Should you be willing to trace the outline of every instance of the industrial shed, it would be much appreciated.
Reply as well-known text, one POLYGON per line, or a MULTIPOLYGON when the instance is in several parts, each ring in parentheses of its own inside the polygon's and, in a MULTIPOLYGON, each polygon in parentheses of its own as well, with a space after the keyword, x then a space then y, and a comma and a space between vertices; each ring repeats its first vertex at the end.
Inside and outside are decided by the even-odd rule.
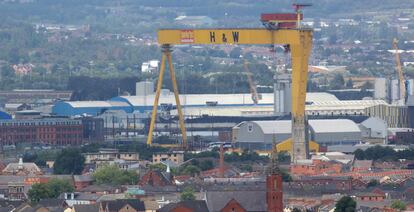
POLYGON ((348 145, 352 145, 360 143, 362 135, 360 129, 356 123, 351 120, 347 119, 326 119, 322 120, 309 120, 309 123, 311 132, 310 136, 311 140, 315 141, 322 146, 339 145, 343 144, 348 145))
MULTIPOLYGON (((193 114, 199 114, 196 108, 200 108, 200 111, 207 107, 213 108, 218 107, 244 107, 248 106, 252 107, 265 106, 271 106, 273 111, 274 97, 274 93, 261 93, 261 99, 258 104, 254 104, 250 93, 245 93, 243 94, 180 94, 180 103, 185 107, 193 107, 193 114)), ((133 106, 135 110, 142 111, 151 110, 155 99, 155 94, 147 94, 149 95, 133 96, 121 96, 112 98, 111 101, 118 101, 125 102, 133 106)), ((338 101, 338 99, 332 94, 321 92, 317 92, 313 93, 307 93, 306 100, 307 102, 311 103, 323 101, 338 101)), ((160 104, 167 104, 176 105, 174 94, 168 90, 162 90, 159 101, 160 104)))
POLYGON ((273 139, 278 143, 287 139, 291 137, 291 120, 279 120, 277 121, 250 121, 242 122, 233 128, 233 142, 235 142, 237 146, 244 148, 262 149, 266 149, 271 148, 273 139))
MULTIPOLYGON (((250 121, 242 122, 234 127, 233 128, 233 141, 237 147, 256 149, 268 149, 271 147, 273 139, 278 143, 291 137, 291 120, 276 120, 274 121, 250 121)), ((361 142, 361 131, 356 123, 351 120, 345 119, 322 119, 318 120, 309 120, 309 130, 310 140, 315 141, 319 144, 326 146, 342 144, 352 145, 361 142)))
POLYGON ((134 108, 127 103, 116 101, 62 101, 55 104, 52 108, 52 113, 58 115, 64 116, 68 116, 85 115, 83 114, 95 116, 100 114, 108 110, 122 110, 128 113, 132 113, 134 108))

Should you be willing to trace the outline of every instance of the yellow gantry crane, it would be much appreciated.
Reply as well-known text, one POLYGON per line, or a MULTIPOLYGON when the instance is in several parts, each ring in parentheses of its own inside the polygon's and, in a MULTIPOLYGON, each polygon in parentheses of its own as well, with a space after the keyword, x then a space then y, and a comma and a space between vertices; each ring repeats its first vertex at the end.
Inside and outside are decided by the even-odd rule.
MULTIPOLYGON (((187 144, 186 131, 178 91, 171 55, 171 47, 174 45, 275 45, 284 45, 288 46, 291 54, 292 66, 292 128, 291 151, 293 162, 299 160, 308 158, 309 151, 307 131, 307 121, 305 115, 305 105, 308 65, 308 59, 311 54, 313 30, 308 28, 301 27, 299 20, 303 18, 298 9, 297 13, 279 14, 262 14, 260 18, 265 28, 222 28, 200 29, 162 29, 158 31, 158 42, 162 48, 162 58, 159 76, 147 141, 148 146, 152 144, 152 140, 158 105, 166 64, 167 60, 172 82, 177 108, 182 136, 182 146, 185 148, 187 144)), ((300 7, 302 5, 295 5, 300 7)))
POLYGON ((254 104, 258 104, 258 101, 261 99, 257 91, 256 85, 253 80, 252 75, 253 75, 248 66, 248 64, 247 60, 244 60, 244 67, 247 77, 249 85, 251 96, 252 94, 252 99, 254 103, 254 104))
POLYGON ((395 51, 396 68, 398 75, 399 79, 400 93, 399 91, 401 101, 405 102, 406 94, 406 87, 405 80, 401 64, 400 56, 399 51, 397 44, 398 44, 398 41, 395 37, 393 40, 393 47, 395 51))

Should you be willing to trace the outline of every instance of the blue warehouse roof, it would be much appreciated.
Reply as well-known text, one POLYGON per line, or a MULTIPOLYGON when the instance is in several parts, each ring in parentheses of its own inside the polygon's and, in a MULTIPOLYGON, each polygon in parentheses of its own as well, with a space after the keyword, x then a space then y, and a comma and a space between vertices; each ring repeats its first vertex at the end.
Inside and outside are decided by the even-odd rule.
POLYGON ((55 115, 70 116, 82 115, 84 114, 96 116, 108 110, 123 110, 128 113, 132 113, 134 108, 127 103, 119 101, 63 101, 55 104, 52 108, 52 113, 57 114, 55 115))

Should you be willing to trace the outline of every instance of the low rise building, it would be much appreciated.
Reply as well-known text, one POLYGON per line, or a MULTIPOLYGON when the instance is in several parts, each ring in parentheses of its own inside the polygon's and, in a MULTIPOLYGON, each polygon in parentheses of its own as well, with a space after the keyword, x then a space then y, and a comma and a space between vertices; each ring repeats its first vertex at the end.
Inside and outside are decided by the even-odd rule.
POLYGON ((81 145, 83 138, 83 128, 81 120, 76 120, 65 118, 46 118, 44 119, 20 120, 0 120, 0 141, 1 145, 15 145, 21 143, 38 143, 54 145, 81 145))
POLYGON ((112 149, 102 148, 96 153, 87 153, 83 154, 85 157, 85 164, 91 166, 95 169, 105 165, 117 165, 120 169, 129 170, 134 169, 138 169, 139 167, 139 154, 136 152, 120 152, 116 149, 112 149))
POLYGON ((321 176, 303 176, 296 180, 286 183, 287 185, 284 186, 284 189, 293 195, 303 195, 307 194, 314 195, 319 195, 329 193, 346 193, 352 191, 353 187, 352 177, 343 177, 321 176))
POLYGON ((300 161, 297 163, 291 165, 291 174, 299 176, 308 176, 321 175, 331 173, 341 173, 342 171, 343 165, 340 163, 335 161, 331 161, 328 159, 324 159, 320 159, 308 160, 304 161, 300 161))
POLYGON ((88 175, 74 175, 73 178, 75 190, 78 191, 91 185, 92 185, 93 180, 92 176, 88 175))
POLYGON ((43 174, 40 168, 34 163, 24 163, 22 159, 23 158, 20 158, 18 163, 9 163, 2 171, 2 175, 17 175, 21 176, 34 175, 41 175, 43 174))
POLYGON ((373 161, 371 160, 355 160, 351 170, 353 172, 367 172, 372 170, 373 166, 373 161))
POLYGON ((153 163, 160 163, 169 161, 173 162, 178 165, 184 162, 184 153, 182 152, 164 152, 160 153, 154 153, 152 159, 153 157, 153 163))
POLYGON ((357 200, 362 201, 378 202, 383 201, 385 200, 386 196, 384 193, 370 192, 364 192, 362 193, 358 193, 356 196, 357 200))
MULTIPOLYGON (((183 201, 176 203, 170 203, 166 205, 158 210, 156 211, 163 212, 184 212, 182 211, 189 212, 207 212, 209 211, 206 203, 204 200, 186 200, 188 201, 183 201)), ((241 208, 237 208, 237 210, 233 206, 233 211, 243 211, 245 210, 241 208)), ((228 211, 226 210, 220 210, 223 211, 228 211)))
POLYGON ((154 170, 150 170, 142 176, 139 182, 139 185, 142 186, 165 187, 164 186, 174 185, 174 182, 171 174, 170 173, 162 172, 154 170))
POLYGON ((120 152, 116 149, 102 148, 96 153, 87 153, 83 154, 85 157, 85 163, 88 164, 95 164, 108 163, 109 161, 113 161, 117 159, 119 159, 129 161, 134 161, 138 162, 139 160, 139 154, 136 152, 120 152))
MULTIPOLYGON (((251 149, 271 149, 273 141, 279 143, 291 137, 292 124, 290 120, 276 120, 274 121, 248 121, 242 122, 234 127, 233 128, 233 141, 237 147, 251 149)), ((358 126, 354 121, 347 119, 316 119, 314 120, 309 120, 309 130, 310 128, 309 136, 312 141, 314 141, 323 146, 340 145, 338 144, 353 145, 359 143, 361 140, 361 131, 358 126)))

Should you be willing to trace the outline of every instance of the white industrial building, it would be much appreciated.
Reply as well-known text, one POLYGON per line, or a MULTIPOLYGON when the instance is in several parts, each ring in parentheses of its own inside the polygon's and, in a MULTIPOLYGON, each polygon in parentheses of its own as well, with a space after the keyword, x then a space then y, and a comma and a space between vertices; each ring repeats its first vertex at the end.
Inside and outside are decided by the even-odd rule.
MULTIPOLYGON (((398 79, 376 78, 374 84, 374 98, 384 100, 391 103, 396 104, 400 104, 401 102, 400 97, 401 93, 400 88, 400 82, 398 79)), ((406 95, 414 95, 414 80, 412 79, 408 79, 404 82, 406 83, 405 88, 406 86, 406 95)))
POLYGON ((389 89, 388 84, 388 80, 385 78, 376 78, 374 84, 374 98, 376 99, 387 100, 388 98, 389 89))
POLYGON ((323 146, 338 145, 344 144, 347 145, 353 145, 361 142, 361 131, 356 123, 351 120, 347 119, 326 119, 322 120, 309 120, 310 132, 311 130, 310 139, 323 146))
POLYGON ((149 60, 151 61, 144 62, 142 63, 141 68, 141 72, 151 72, 149 73, 153 72, 157 72, 158 70, 160 61, 158 60, 149 60))
POLYGON ((360 127, 362 135, 362 137, 367 138, 377 138, 382 139, 385 141, 387 137, 387 131, 388 127, 386 121, 383 120, 377 117, 371 117, 360 123, 359 127, 360 127))
MULTIPOLYGON (((274 121, 248 121, 240 123, 233 128, 233 141, 238 147, 260 149, 267 149, 271 147, 273 140, 278 143, 291 137, 291 130, 292 128, 290 120, 276 120, 274 121)), ((345 119, 322 119, 318 120, 309 120, 309 131, 310 139, 324 146, 337 145, 353 145, 361 142, 361 131, 357 124, 351 120, 345 119)))

